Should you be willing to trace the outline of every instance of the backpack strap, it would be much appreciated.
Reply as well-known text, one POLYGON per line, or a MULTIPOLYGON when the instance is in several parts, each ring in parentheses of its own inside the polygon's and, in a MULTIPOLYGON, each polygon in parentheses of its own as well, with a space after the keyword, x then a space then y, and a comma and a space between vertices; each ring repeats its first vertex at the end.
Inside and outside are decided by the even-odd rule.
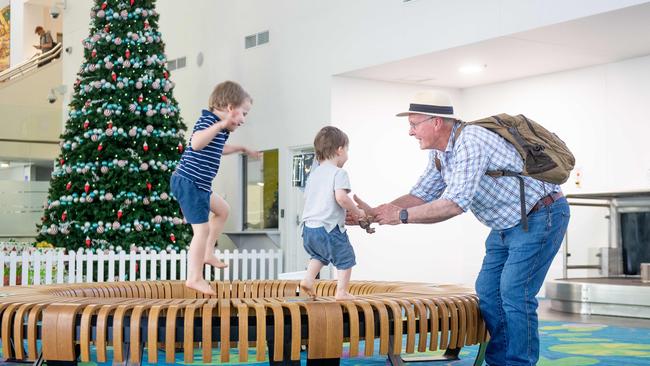
MULTIPOLYGON (((457 120, 460 125, 459 126, 456 130, 454 136, 453 141, 454 145, 458 139, 460 135, 460 133, 466 125, 466 123, 460 120, 457 120)), ((435 160, 435 165, 437 170, 441 172, 441 164, 440 160, 436 155, 435 160)))

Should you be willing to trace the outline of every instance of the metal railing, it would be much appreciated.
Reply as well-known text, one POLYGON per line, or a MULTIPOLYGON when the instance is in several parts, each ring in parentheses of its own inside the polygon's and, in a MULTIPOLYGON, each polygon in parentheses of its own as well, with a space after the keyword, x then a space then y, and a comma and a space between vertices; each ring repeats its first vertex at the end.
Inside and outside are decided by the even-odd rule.
POLYGON ((41 65, 45 64, 60 56, 62 49, 62 43, 57 43, 51 50, 34 56, 28 60, 23 62, 4 71, 0 72, 0 82, 4 82, 19 77, 36 69, 41 65))

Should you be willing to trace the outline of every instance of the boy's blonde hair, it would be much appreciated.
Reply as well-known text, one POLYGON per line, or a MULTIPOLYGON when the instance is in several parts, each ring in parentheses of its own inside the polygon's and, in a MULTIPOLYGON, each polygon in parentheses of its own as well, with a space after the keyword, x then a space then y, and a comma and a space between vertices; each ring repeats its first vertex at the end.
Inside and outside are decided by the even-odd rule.
POLYGON ((335 156, 339 147, 348 147, 349 141, 348 137, 344 132, 337 128, 332 126, 325 126, 317 134, 314 140, 314 147, 317 160, 322 161, 329 159, 335 156))
POLYGON ((208 106, 210 110, 216 109, 219 110, 225 110, 230 104, 234 107, 239 107, 248 99, 252 104, 252 99, 250 96, 238 83, 230 81, 225 81, 216 85, 209 98, 208 106))

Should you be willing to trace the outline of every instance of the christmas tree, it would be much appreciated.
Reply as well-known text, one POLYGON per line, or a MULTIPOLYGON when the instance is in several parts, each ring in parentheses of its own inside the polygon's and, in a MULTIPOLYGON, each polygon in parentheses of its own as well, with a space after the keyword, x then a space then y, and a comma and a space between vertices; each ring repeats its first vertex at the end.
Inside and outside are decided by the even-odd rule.
POLYGON ((174 84, 169 78, 161 35, 157 29, 159 15, 155 9, 155 0, 96 0, 91 12, 90 36, 82 41, 84 48, 84 61, 78 73, 65 130, 61 137, 61 153, 52 174, 49 195, 37 241, 47 241, 59 247, 105 249, 113 247, 149 247, 156 250, 186 248, 191 238, 190 226, 184 224, 178 204, 170 193, 169 181, 183 150, 185 126, 180 117, 177 103, 172 94, 174 84))

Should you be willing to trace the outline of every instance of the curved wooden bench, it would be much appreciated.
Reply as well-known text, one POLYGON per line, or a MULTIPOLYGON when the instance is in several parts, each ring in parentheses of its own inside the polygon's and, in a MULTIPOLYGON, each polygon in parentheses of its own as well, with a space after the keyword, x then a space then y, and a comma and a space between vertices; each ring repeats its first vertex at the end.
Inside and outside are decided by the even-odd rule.
POLYGON ((393 363, 400 363, 399 354, 444 349, 448 358, 455 357, 462 346, 482 344, 477 363, 488 339, 485 325, 479 313, 478 298, 468 289, 455 286, 439 286, 431 284, 353 281, 349 289, 357 298, 347 301, 335 301, 336 281, 319 281, 314 285, 317 298, 314 302, 299 292, 298 281, 212 281, 218 295, 210 298, 186 288, 181 281, 126 282, 112 283, 8 287, 0 291, 0 333, 3 358, 30 361, 41 357, 47 361, 106 361, 108 347, 112 347, 114 362, 138 363, 146 352, 149 362, 159 362, 158 352, 162 350, 166 362, 175 362, 177 352, 182 352, 185 363, 212 362, 212 349, 220 350, 220 362, 230 362, 230 349, 238 348, 239 362, 248 362, 248 350, 255 350, 255 360, 262 361, 268 357, 270 363, 300 361, 300 345, 307 345, 307 360, 340 359, 344 343, 349 343, 351 357, 379 354, 388 355, 393 363), (91 344, 97 348, 94 356, 90 351, 91 344), (375 349, 375 340, 379 340, 379 350, 375 349), (406 346, 401 345, 406 335, 406 346))

